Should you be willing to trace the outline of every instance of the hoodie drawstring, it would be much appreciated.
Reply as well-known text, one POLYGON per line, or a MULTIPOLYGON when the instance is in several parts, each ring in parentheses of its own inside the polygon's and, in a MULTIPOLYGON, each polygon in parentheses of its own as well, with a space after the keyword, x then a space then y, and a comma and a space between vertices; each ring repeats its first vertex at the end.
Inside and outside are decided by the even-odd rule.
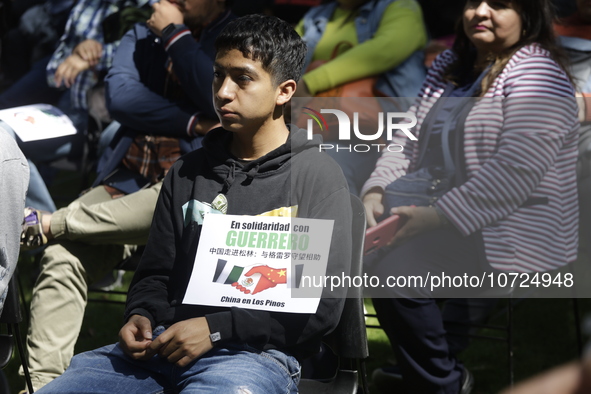
MULTIPOLYGON (((220 193, 226 195, 235 181, 236 163, 232 162, 225 180, 224 181, 223 189, 220 193)), ((246 174, 247 179, 245 180, 248 182, 252 182, 252 181, 258 172, 260 167, 259 163, 255 164, 246 174)))
POLYGON ((246 175, 248 179, 252 181, 252 180, 258 172, 260 165, 258 162, 257 164, 248 171, 246 175))
POLYGON ((226 195, 231 187, 235 179, 235 175, 236 163, 232 162, 227 176, 225 180, 224 181, 223 190, 222 188, 221 194, 222 194, 226 195))

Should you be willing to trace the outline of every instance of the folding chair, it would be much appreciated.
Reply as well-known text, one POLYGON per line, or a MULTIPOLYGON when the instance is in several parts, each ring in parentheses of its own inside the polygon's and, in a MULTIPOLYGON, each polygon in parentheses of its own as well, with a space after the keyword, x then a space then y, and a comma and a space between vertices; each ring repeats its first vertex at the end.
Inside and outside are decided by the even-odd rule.
POLYGON ((23 340, 20 334, 18 324, 23 321, 15 274, 9 283, 8 293, 0 319, 0 325, 6 325, 6 333, 0 335, 0 368, 4 368, 12 358, 14 347, 14 343, 16 343, 24 373, 29 394, 34 392, 28 367, 24 347, 23 340))
MULTIPOLYGON (((329 393, 357 393, 359 388, 362 393, 368 393, 368 388, 365 361, 369 354, 364 315, 362 288, 358 287, 350 287, 340 321, 336 329, 324 338, 324 342, 338 358, 338 368, 336 373, 332 378, 323 380, 301 379, 298 390, 303 394, 312 393, 316 394, 329 393)), ((352 226, 352 243, 351 276, 362 276, 363 246, 365 234, 365 212, 363 204, 356 196, 351 195, 351 203, 353 215, 352 226)))

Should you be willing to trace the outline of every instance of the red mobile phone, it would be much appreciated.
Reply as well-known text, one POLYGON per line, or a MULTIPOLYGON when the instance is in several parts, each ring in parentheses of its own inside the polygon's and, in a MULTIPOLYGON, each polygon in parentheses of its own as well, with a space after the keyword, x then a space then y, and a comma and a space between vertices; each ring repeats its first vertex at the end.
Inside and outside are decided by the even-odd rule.
POLYGON ((367 255, 384 246, 392 239, 400 227, 401 223, 399 215, 391 215, 366 231, 364 247, 364 254, 367 255))

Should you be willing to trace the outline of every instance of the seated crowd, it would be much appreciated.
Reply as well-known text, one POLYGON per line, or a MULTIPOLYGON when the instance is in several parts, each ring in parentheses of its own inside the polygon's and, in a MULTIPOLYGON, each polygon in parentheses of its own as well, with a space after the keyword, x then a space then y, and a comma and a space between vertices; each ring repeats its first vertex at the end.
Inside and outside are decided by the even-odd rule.
MULTIPOLYGON (((420 276, 443 271, 455 275, 553 271, 574 262, 591 228, 585 202, 591 194, 591 58, 591 7, 589 1, 577 0, 577 12, 557 21, 551 0, 455 1, 446 6, 426 0, 366 0, 234 2, 230 0, 193 0, 47 1, 43 12, 69 16, 57 28, 60 38, 0 93, 0 109, 43 103, 55 106, 71 119, 77 134, 24 142, 8 123, 0 120, 0 137, 15 141, 27 160, 1 145, 2 161, 30 171, 16 182, 29 182, 25 208, 18 187, 10 190, 15 206, 0 205, 19 222, 20 250, 36 254, 40 265, 32 293, 26 348, 34 389, 40 393, 191 392, 298 392, 302 363, 320 350, 322 337, 333 330, 341 317, 346 288, 323 289, 314 312, 282 312, 275 309, 187 302, 194 288, 193 274, 209 275, 203 262, 203 246, 211 237, 202 228, 214 214, 284 217, 332 221, 325 276, 349 274, 351 234, 350 193, 362 199, 369 228, 392 215, 400 216, 401 226, 384 247, 364 259, 364 272, 381 278, 420 276), (375 96, 406 98, 401 109, 415 120, 411 138, 400 129, 385 145, 403 148, 364 152, 348 149, 318 150, 320 143, 344 144, 334 132, 312 136, 294 114, 320 96, 338 96, 342 86, 370 79, 375 96), (89 287, 111 273, 119 263, 144 250, 130 286, 119 343, 76 355, 74 349, 82 325, 89 287), (58 209, 51 194, 51 178, 42 167, 45 161, 76 156, 86 136, 89 118, 102 130, 92 186, 58 209), (402 199, 397 186, 420 177, 445 184, 440 195, 426 203, 402 199)), ((397 365, 376 369, 374 376, 394 392, 415 393, 471 393, 475 378, 457 357, 469 342, 447 334, 449 324, 484 322, 495 307, 496 299, 421 288, 389 288, 370 294, 380 323, 389 339, 397 365)), ((16 263, 16 243, 7 239, 0 280, 0 302, 16 263)), ((282 279, 260 269, 255 293, 292 282, 291 273, 282 279)), ((366 134, 375 133, 375 125, 362 125, 366 134)), ((233 283, 247 283, 252 271, 233 283)), ((16 230, 3 224, 4 236, 16 230)))

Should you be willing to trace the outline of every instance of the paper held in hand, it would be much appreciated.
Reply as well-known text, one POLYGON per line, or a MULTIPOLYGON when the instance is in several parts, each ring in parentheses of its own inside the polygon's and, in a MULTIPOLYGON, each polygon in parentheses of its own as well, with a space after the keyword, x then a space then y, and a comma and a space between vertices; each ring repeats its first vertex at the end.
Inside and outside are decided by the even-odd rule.
POLYGON ((47 104, 34 104, 36 105, 23 106, 0 110, 0 119, 9 125, 23 142, 48 139, 53 138, 76 134, 77 131, 70 119, 62 111, 55 107, 47 104))
POLYGON ((329 220, 277 217, 223 215, 205 214, 194 267, 183 303, 212 306, 235 307, 271 311, 295 313, 316 313, 323 288, 310 286, 311 281, 302 278, 325 277, 334 221, 329 220))

